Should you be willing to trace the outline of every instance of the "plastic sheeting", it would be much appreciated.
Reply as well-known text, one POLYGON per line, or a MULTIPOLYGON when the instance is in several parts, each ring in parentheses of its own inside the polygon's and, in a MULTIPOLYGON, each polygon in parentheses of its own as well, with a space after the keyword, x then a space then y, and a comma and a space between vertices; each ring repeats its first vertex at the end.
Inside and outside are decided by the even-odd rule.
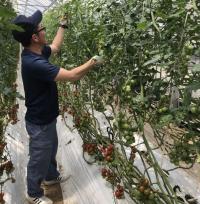
POLYGON ((47 9, 51 7, 56 3, 57 3, 57 0, 11 0, 12 3, 14 8, 18 14, 21 14, 29 16, 37 10, 39 10, 43 12, 47 10, 47 9))

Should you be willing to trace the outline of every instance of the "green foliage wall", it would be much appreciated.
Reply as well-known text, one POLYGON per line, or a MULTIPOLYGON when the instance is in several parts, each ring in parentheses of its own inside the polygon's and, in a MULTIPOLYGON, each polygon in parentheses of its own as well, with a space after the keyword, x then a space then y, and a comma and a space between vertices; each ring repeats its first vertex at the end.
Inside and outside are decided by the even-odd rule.
POLYGON ((11 34, 11 30, 13 26, 10 21, 15 17, 16 13, 14 11, 10 2, 6 0, 1 0, 0 5, 0 47, 1 51, 0 52, 0 182, 1 187, 0 196, 0 203, 4 203, 4 197, 3 186, 5 182, 11 179, 13 183, 15 181, 12 175, 12 171, 14 170, 10 155, 5 140, 5 131, 8 124, 10 122, 13 124, 17 122, 17 117, 16 113, 18 106, 15 99, 17 95, 16 92, 16 75, 17 67, 19 52, 19 46, 14 40, 11 34))
POLYGON ((14 11, 10 2, 8 1, 1 1, 0 6, 0 45, 1 49, 0 56, 0 91, 1 95, 0 100, 0 118, 1 122, 0 126, 1 132, 0 130, 1 139, 3 135, 3 129, 7 123, 8 121, 9 113, 11 109, 14 104, 16 95, 16 87, 15 82, 16 78, 17 62, 19 54, 19 47, 18 43, 15 42, 11 34, 11 28, 12 30, 13 26, 11 23, 11 21, 15 16, 16 15, 14 11))
MULTIPOLYGON (((174 196, 173 191, 157 161, 149 144, 145 131, 146 124, 151 125, 158 148, 167 147, 167 152, 173 163, 180 167, 181 162, 192 165, 197 162, 200 154, 199 143, 199 124, 200 102, 199 98, 192 98, 191 92, 200 88, 200 70, 198 64, 190 66, 193 55, 199 56, 200 32, 200 13, 198 1, 180 0, 152 0, 92 1, 82 2, 74 0, 48 12, 44 23, 48 26, 47 35, 51 41, 56 31, 59 17, 64 13, 68 13, 70 21, 69 28, 66 32, 65 41, 60 54, 54 59, 54 63, 67 69, 80 65, 88 59, 97 54, 104 56, 105 64, 92 70, 84 79, 72 86, 67 84, 59 84, 61 114, 67 111, 73 116, 75 125, 84 141, 83 151, 95 155, 96 160, 106 167, 106 172, 111 171, 112 177, 111 181, 116 191, 120 191, 116 184, 123 183, 125 190, 136 203, 179 203, 174 196), (112 110, 113 117, 107 118, 114 138, 109 140, 99 131, 94 115, 94 109, 103 113, 109 106, 112 110), (134 133, 139 133, 142 137, 148 153, 146 155, 139 151, 138 147, 133 145, 135 141, 134 133), (134 159, 137 154, 144 163, 145 173, 140 173, 134 163, 134 159), (157 192, 148 174, 150 167, 155 171, 157 192), (172 104, 173 86, 178 90, 177 104, 172 104), (105 157, 104 151, 110 144, 114 145, 109 158, 105 157), (132 149, 129 159, 125 153, 125 147, 132 149), (144 184, 144 177, 148 178, 148 184, 144 184), (88 105, 92 109, 92 113, 88 110, 88 105), (116 151, 116 146, 120 147, 120 151, 116 151), (165 182, 165 191, 161 184, 165 182), (119 167, 124 164, 125 169, 119 167), (162 179, 158 178, 159 174, 162 179), (153 197, 153 201, 149 198, 153 197)), ((104 175, 109 181, 110 177, 104 175)))

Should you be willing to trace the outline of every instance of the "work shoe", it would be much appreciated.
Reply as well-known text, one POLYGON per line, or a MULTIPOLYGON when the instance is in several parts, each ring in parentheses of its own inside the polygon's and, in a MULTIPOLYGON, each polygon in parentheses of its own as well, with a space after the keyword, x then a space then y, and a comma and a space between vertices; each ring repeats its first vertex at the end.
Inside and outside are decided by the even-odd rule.
POLYGON ((55 179, 54 180, 46 181, 44 180, 42 183, 47 186, 50 185, 57 184, 58 183, 62 183, 69 179, 70 175, 66 176, 59 176, 55 179))
POLYGON ((53 201, 48 198, 45 196, 39 197, 41 198, 35 197, 31 197, 27 195, 26 197, 28 201, 32 204, 53 204, 53 201))

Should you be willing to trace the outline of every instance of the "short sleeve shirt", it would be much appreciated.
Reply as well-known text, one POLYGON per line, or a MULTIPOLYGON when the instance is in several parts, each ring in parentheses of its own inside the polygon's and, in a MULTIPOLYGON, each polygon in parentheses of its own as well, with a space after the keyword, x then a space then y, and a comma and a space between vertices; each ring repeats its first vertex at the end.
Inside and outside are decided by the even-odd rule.
POLYGON ((56 82, 54 80, 58 73, 60 68, 56 66, 51 64, 48 60, 51 54, 51 49, 49 46, 45 45, 42 51, 42 55, 37 54, 25 48, 22 53, 22 78, 24 87, 25 95, 25 103, 27 110, 25 117, 26 120, 32 123, 40 125, 47 124, 53 121, 57 117, 59 113, 58 98, 58 94, 56 82))

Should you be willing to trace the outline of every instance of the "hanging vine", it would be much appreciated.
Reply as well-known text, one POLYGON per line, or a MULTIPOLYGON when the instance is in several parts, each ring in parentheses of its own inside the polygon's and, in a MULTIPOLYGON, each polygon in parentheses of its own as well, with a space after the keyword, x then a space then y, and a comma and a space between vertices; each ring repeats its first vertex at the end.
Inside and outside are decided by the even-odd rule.
POLYGON ((54 19, 67 12, 70 17, 70 27, 66 34, 66 39, 60 57, 54 58, 54 63, 69 69, 82 63, 96 54, 102 55, 106 61, 103 66, 97 67, 80 81, 72 85, 65 83, 59 84, 60 96, 60 109, 64 120, 66 112, 73 116, 74 126, 78 131, 83 141, 83 155, 86 161, 88 156, 94 159, 88 163, 98 162, 102 167, 102 176, 113 185, 114 194, 116 198, 121 199, 127 193, 135 203, 165 203, 169 204, 176 203, 184 203, 177 198, 173 189, 169 182, 165 172, 161 167, 154 153, 154 149, 160 149, 169 156, 170 160, 180 168, 189 168, 199 160, 200 151, 199 146, 199 125, 200 99, 192 97, 192 93, 200 88, 199 77, 199 65, 194 63, 192 59, 199 54, 200 37, 199 32, 199 5, 194 1, 149 0, 93 1, 82 2, 75 0, 53 9, 46 15, 46 22, 48 29, 48 37, 52 38, 57 27, 54 19), (103 130, 96 116, 96 111, 101 112, 107 124, 107 134, 103 130), (154 146, 153 148, 147 132, 147 126, 154 134, 153 140, 154 146), (136 164, 136 160, 142 162, 140 168, 136 164), (140 149, 141 145, 145 146, 145 151, 140 149), (137 142, 139 135, 142 142, 137 142))

